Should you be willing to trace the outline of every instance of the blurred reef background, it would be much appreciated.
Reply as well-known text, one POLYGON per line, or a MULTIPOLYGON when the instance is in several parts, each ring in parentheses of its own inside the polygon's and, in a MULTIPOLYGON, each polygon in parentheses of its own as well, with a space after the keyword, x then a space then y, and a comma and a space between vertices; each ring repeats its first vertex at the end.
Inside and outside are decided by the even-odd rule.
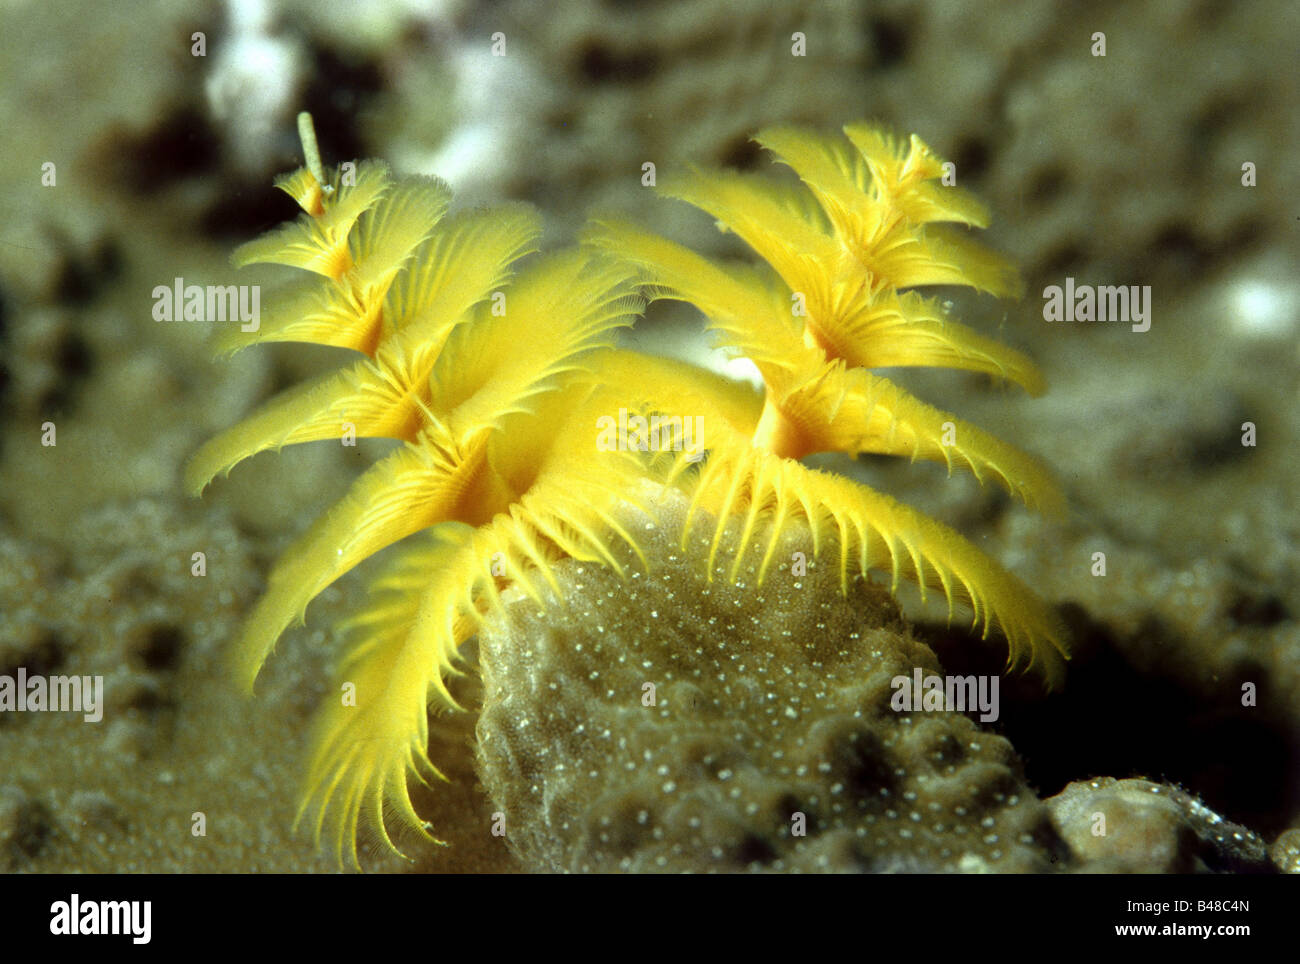
MULTIPOLYGON (((0 869, 7 871, 328 871, 334 866, 291 828, 310 712, 327 688, 335 622, 351 610, 361 579, 345 577, 280 644, 249 704, 221 679, 220 653, 278 554, 383 447, 303 446, 254 459, 194 501, 180 491, 180 467, 198 445, 276 391, 335 363, 329 350, 277 344, 215 362, 202 325, 153 321, 155 285, 253 283, 228 265, 233 247, 297 213, 270 178, 299 165, 294 114, 312 111, 326 164, 368 156, 449 179, 462 203, 524 199, 542 210, 549 246, 572 240, 591 208, 615 209, 704 251, 742 252, 697 212, 641 187, 641 164, 654 161, 661 181, 691 162, 752 170, 769 162, 748 136, 780 121, 830 127, 870 118, 922 136, 994 212, 986 240, 1022 265, 1029 295, 1017 305, 952 293, 963 320, 1028 352, 1045 370, 1051 389, 1037 401, 958 372, 906 373, 916 394, 1044 457, 1065 481, 1072 515, 1054 526, 1018 510, 996 490, 927 466, 865 461, 855 468, 875 486, 954 525, 1063 609, 1076 641, 1065 690, 1046 695, 1034 679, 1003 679, 1001 716, 969 763, 986 798, 969 818, 1006 820, 1030 840, 1005 869, 1300 871, 1300 404, 1300 222, 1295 163, 1300 154, 1300 7, 1288 0, 1107 2, 895 0, 622 2, 206 0, 0 0, 0 130, 4 130, 0 233, 0 672, 103 674, 107 707, 101 724, 68 714, 0 714, 0 869), (1041 291, 1069 276, 1081 284, 1151 285, 1152 328, 1044 322, 1041 291), (1101 809, 1116 829, 1103 839, 1081 829, 1101 809), (190 576, 193 552, 206 553, 207 576, 190 576), (40 444, 45 422, 57 426, 57 446, 40 444), (206 815, 206 837, 191 834, 193 813, 206 815), (793 34, 806 36, 806 55, 792 56, 793 34)), ((453 780, 418 799, 448 848, 419 850, 414 870, 445 872, 567 867, 704 869, 661 840, 635 841, 639 807, 609 804, 609 788, 569 787, 579 800, 597 798, 630 863, 601 852, 599 837, 532 827, 516 853, 488 831, 495 796, 512 796, 499 773, 477 779, 473 714, 436 718, 431 755, 453 780), (577 849, 540 853, 551 837, 577 849)), ((754 825, 733 841, 723 868, 932 869, 932 851, 897 841, 883 858, 826 838, 816 853, 789 854, 776 828, 754 825)), ((902 632, 906 651, 951 673, 998 673, 1000 652, 924 611, 902 632)), ((646 348, 698 356, 704 345, 691 314, 656 304, 630 340, 646 348)), ((915 733, 890 752, 901 771, 936 749, 915 733)), ((518 642, 505 630, 484 643, 503 654, 518 642)), ((987 871, 989 845, 958 869, 987 871)), ((477 702, 484 684, 471 675, 459 695, 477 702)), ((510 728, 498 705, 484 726, 510 728)), ((409 866, 374 854, 375 870, 409 866)))

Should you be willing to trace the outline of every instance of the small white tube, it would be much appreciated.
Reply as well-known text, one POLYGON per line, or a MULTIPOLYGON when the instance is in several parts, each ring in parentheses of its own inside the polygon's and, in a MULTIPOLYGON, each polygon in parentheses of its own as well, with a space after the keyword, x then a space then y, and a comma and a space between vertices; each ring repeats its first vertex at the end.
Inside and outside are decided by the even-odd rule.
POLYGON ((312 118, 309 112, 303 111, 297 115, 297 125, 307 167, 320 185, 325 193, 329 192, 330 188, 326 183, 312 118))

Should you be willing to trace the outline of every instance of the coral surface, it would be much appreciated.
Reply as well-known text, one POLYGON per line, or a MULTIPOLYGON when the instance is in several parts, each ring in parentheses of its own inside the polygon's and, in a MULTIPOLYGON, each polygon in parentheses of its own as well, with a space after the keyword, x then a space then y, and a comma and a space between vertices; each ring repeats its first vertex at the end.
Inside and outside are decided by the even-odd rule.
MULTIPOLYGON (((776 555, 787 563, 759 588, 753 562, 731 583, 724 566, 708 572, 706 525, 682 548, 680 534, 688 502, 666 490, 652 517, 630 509, 626 521, 637 533, 654 569, 622 579, 601 566, 563 564, 560 605, 541 610, 523 598, 479 635, 485 694, 478 725, 480 773, 514 846, 531 869, 579 871, 1047 871, 1068 856, 1008 741, 957 712, 895 709, 896 681, 940 672, 934 653, 912 637, 886 590, 856 578, 846 599, 833 564, 817 564, 807 527, 790 526, 776 555), (801 556, 809 561, 803 576, 790 571, 801 556)), ((738 550, 739 523, 726 530, 720 555, 728 559, 738 550)))

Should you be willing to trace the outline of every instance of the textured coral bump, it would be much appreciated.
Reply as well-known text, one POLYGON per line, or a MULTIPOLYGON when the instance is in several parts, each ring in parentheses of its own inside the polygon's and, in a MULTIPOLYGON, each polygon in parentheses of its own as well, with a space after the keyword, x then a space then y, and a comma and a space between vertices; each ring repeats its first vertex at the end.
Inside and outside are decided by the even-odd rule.
MULTIPOLYGON (((743 547, 729 570, 733 580, 760 524, 769 532, 757 578, 766 577, 783 525, 796 516, 807 521, 817 542, 832 535, 845 587, 851 571, 886 570, 896 590, 900 577, 944 591, 951 615, 955 600, 968 604, 986 637, 995 625, 1009 642, 1009 667, 1023 661, 1042 670, 1051 683, 1059 680, 1067 653, 1065 629, 1055 612, 1020 581, 953 530, 858 482, 803 466, 797 459, 817 452, 874 453, 942 461, 996 481, 1031 507, 1058 515, 1065 502, 1049 471, 1036 460, 946 412, 932 408, 869 369, 890 366, 938 366, 983 372, 1041 394, 1044 381, 1031 360, 951 319, 942 305, 909 289, 934 285, 964 285, 999 296, 1020 296, 1021 284, 1014 266, 942 222, 983 227, 988 215, 973 197, 940 181, 944 165, 917 136, 902 144, 874 127, 862 124, 845 127, 846 139, 786 128, 766 130, 755 138, 798 174, 802 185, 770 176, 696 170, 661 187, 662 192, 701 208, 746 242, 766 263, 725 266, 615 218, 598 218, 586 236, 590 245, 636 264, 653 296, 690 302, 704 314, 720 345, 752 360, 763 378, 762 400, 751 419, 717 419, 704 466, 680 462, 677 475, 692 489, 693 505, 717 519, 709 559, 711 569, 728 518, 744 519, 743 547)), ((682 369, 661 376, 659 403, 666 406, 692 382, 702 387, 701 378, 682 369)))

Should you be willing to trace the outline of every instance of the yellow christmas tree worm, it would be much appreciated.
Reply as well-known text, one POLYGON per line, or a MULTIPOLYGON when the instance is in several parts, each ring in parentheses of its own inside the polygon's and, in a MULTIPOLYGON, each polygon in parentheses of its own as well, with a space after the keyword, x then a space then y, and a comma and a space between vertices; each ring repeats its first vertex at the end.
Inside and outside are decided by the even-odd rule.
POLYGON ((245 623, 232 651, 233 674, 249 690, 278 637, 325 587, 370 556, 410 536, 377 584, 373 605, 352 621, 347 673, 357 692, 357 706, 324 708, 306 785, 304 812, 316 808, 315 831, 356 862, 355 831, 364 812, 386 838, 384 806, 418 827, 405 789, 408 772, 436 772, 424 756, 427 704, 453 705, 444 683, 458 650, 503 586, 516 585, 536 598, 556 559, 568 557, 614 564, 609 538, 631 539, 612 512, 646 476, 635 453, 595 451, 595 423, 617 403, 593 373, 614 332, 642 309, 629 267, 575 248, 542 257, 514 270, 537 236, 536 218, 527 208, 511 207, 443 218, 446 186, 427 178, 393 179, 381 164, 361 164, 352 180, 337 172, 326 187, 309 167, 279 182, 304 208, 302 219, 238 250, 235 261, 284 263, 314 276, 287 291, 290 304, 315 303, 319 310, 295 319, 290 308, 273 309, 274 323, 248 339, 314 342, 350 349, 363 357, 305 387, 289 391, 201 448, 187 467, 186 484, 196 494, 216 475, 259 451, 292 443, 340 438, 346 431, 401 440, 403 444, 364 473, 347 495, 304 533, 274 566, 267 591, 245 623))
POLYGON ((780 531, 798 519, 810 526, 815 548, 837 552, 841 582, 877 569, 943 591, 950 605, 964 600, 986 632, 999 626, 1009 641, 1011 664, 1026 660, 1056 679, 1066 648, 1057 616, 1025 586, 953 531, 870 488, 797 461, 812 452, 880 453, 938 460, 996 481, 1028 505, 1057 512, 1064 502, 1049 473, 1032 458, 907 393, 868 369, 926 364, 984 372, 1039 393, 1043 380, 1029 359, 955 322, 941 305, 909 288, 962 283, 998 295, 1018 294, 1019 278, 1008 263, 940 223, 983 225, 988 217, 972 197, 936 184, 940 164, 916 138, 905 148, 866 126, 848 127, 849 143, 782 129, 762 139, 801 175, 806 187, 745 175, 695 172, 668 192, 697 204, 747 241, 767 263, 726 267, 628 224, 601 220, 582 248, 535 256, 540 227, 534 211, 520 204, 449 214, 450 192, 438 179, 396 176, 376 160, 324 171, 308 123, 302 126, 306 167, 276 181, 303 209, 301 218, 237 249, 235 264, 278 263, 300 274, 273 298, 257 333, 232 332, 218 342, 225 353, 268 341, 316 343, 353 353, 344 367, 284 393, 200 448, 186 468, 185 484, 193 493, 258 451, 351 435, 393 438, 402 444, 374 465, 281 558, 232 649, 232 675, 249 690, 280 635, 325 587, 371 556, 384 551, 364 609, 347 622, 342 679, 354 685, 355 705, 328 703, 319 713, 299 815, 332 850, 357 864, 357 837, 363 821, 393 848, 386 819, 429 833, 411 801, 407 780, 439 775, 426 753, 428 708, 455 707, 445 680, 457 672, 457 653, 512 586, 545 608, 558 592, 556 563, 572 558, 621 569, 611 548, 618 540, 641 552, 619 520, 622 506, 664 486, 682 485, 691 495, 691 513, 716 519, 700 549, 712 575, 724 527, 739 519, 743 547, 727 571, 734 580, 753 542, 760 582, 772 569, 780 531), (697 304, 726 347, 753 360, 763 378, 761 392, 690 365, 617 349, 614 336, 642 310, 644 291, 697 304), (702 416, 690 452, 653 452, 643 443, 603 445, 599 426, 617 413, 702 416))
MULTIPOLYGON (((995 480, 1028 505, 1053 515, 1062 512, 1065 500, 1050 473, 1040 462, 950 414, 931 407, 868 369, 889 366, 941 366, 984 372, 1041 393, 1043 378, 1029 359, 953 321, 939 303, 906 289, 931 285, 966 285, 995 295, 1020 295, 1019 275, 1003 258, 934 222, 987 223, 983 208, 965 193, 938 184, 943 165, 916 136, 905 146, 866 124, 845 127, 846 141, 788 128, 765 131, 756 138, 799 174, 803 187, 760 175, 694 171, 663 188, 663 193, 699 206, 748 243, 767 263, 759 266, 724 266, 615 218, 598 219, 587 232, 587 243, 638 266, 653 295, 693 303, 706 316, 720 346, 753 360, 764 382, 762 410, 752 425, 727 424, 702 467, 680 463, 676 475, 691 479, 694 509, 703 508, 718 518, 709 554, 710 572, 727 520, 743 517, 742 547, 729 572, 734 580, 750 537, 762 523, 772 532, 758 572, 766 576, 781 526, 797 515, 808 521, 815 539, 832 532, 846 586, 849 570, 887 569, 896 590, 900 577, 943 590, 951 612, 955 598, 968 602, 985 635, 998 626, 1009 641, 1009 666, 1023 661, 1042 669, 1051 684, 1059 681, 1068 652, 1064 627, 1055 612, 1021 582, 949 528, 863 485, 803 466, 797 460, 818 452, 889 454, 940 461, 995 480)), ((684 387, 668 388, 670 376, 688 382, 698 375, 661 373, 661 403, 667 405, 684 387)))

